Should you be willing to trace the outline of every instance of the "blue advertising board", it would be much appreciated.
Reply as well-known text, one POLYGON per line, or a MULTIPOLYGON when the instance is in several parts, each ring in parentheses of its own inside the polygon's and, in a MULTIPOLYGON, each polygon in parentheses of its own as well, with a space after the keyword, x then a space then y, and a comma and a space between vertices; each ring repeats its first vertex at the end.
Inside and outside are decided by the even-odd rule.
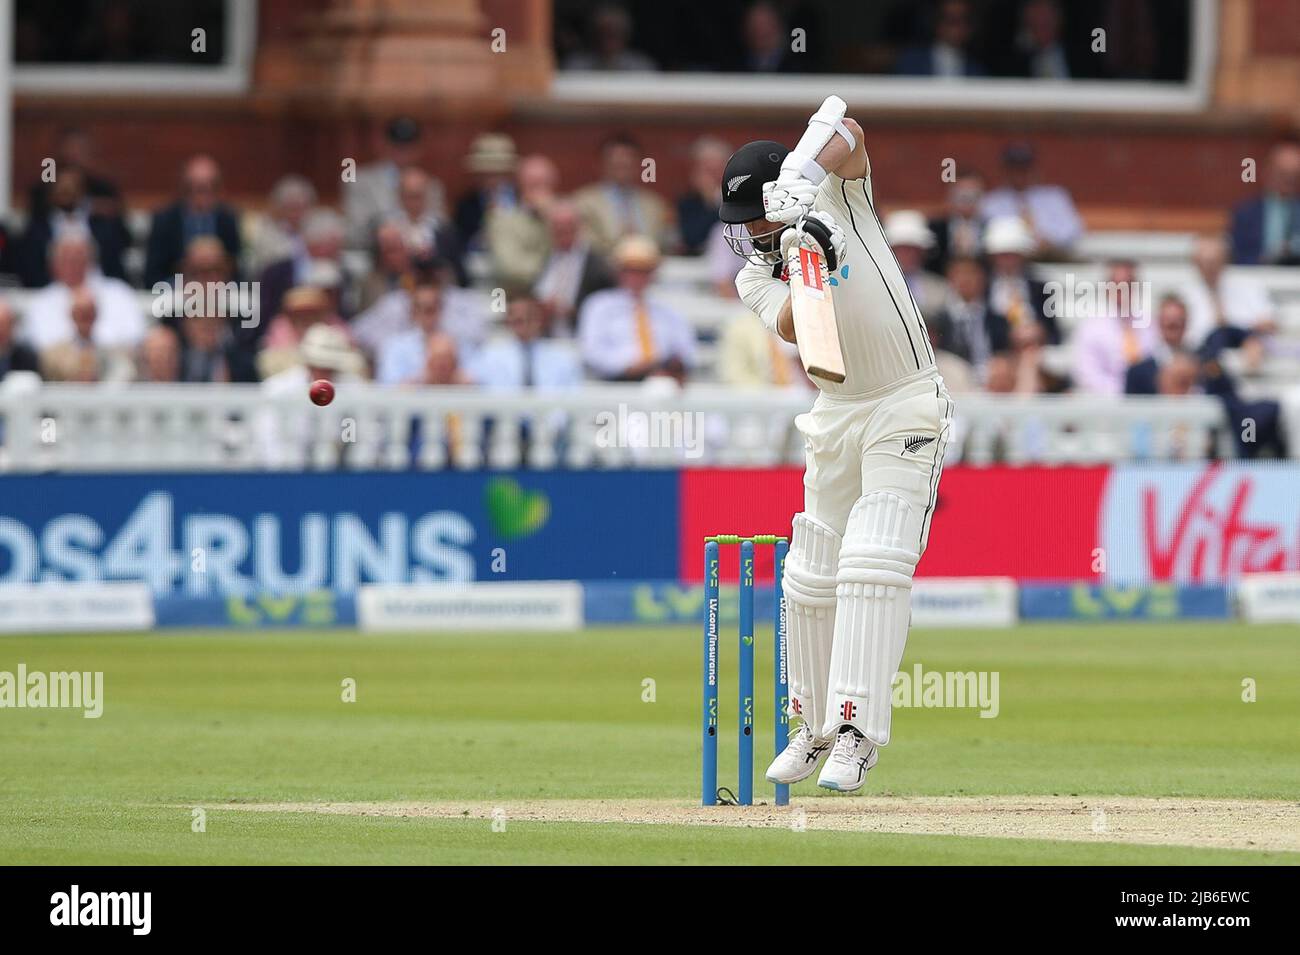
MULTIPOLYGON (((0 478, 0 582, 142 580, 159 596, 254 597, 265 594, 354 593, 360 584, 505 579, 651 580, 677 578, 678 475, 669 470, 604 472, 272 473, 137 474, 10 476, 0 478)), ((253 607, 248 614, 281 614, 281 607, 253 607)))

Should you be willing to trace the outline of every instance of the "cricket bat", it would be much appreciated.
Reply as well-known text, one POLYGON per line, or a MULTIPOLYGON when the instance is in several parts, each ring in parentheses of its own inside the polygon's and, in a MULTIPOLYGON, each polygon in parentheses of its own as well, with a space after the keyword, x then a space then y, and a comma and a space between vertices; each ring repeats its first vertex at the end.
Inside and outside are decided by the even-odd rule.
POLYGON ((808 375, 837 383, 843 382, 846 376, 826 261, 820 251, 799 244, 792 249, 787 264, 793 319, 800 358, 808 375))

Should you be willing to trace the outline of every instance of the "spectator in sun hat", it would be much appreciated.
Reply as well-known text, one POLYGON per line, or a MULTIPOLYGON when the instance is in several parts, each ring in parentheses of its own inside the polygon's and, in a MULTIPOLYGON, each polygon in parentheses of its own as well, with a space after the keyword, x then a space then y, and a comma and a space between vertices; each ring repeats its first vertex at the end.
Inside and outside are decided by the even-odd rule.
POLYGON ((518 158, 513 139, 502 133, 483 133, 475 139, 465 160, 466 169, 474 175, 474 185, 457 202, 454 220, 459 237, 467 248, 478 249, 482 243, 481 230, 489 210, 496 208, 512 208, 516 202, 514 176, 518 158))
POLYGON ((912 296, 924 317, 929 318, 943 308, 947 295, 947 290, 943 279, 926 269, 925 262, 934 243, 934 237, 921 213, 911 210, 898 210, 887 216, 884 225, 884 235, 897 260, 912 296))
POLYGON ((272 321, 262 342, 262 349, 257 360, 259 372, 263 378, 269 377, 288 365, 295 363, 306 332, 319 323, 334 328, 348 338, 346 326, 334 310, 331 298, 326 290, 312 285, 303 285, 289 291, 284 297, 280 313, 272 321))
POLYGON ((1007 317, 1013 340, 1019 345, 1056 344, 1060 342, 1060 331, 1054 316, 1048 315, 1045 285, 1030 276, 1029 269, 1030 260, 1036 249, 1036 243, 1029 229, 1017 215, 995 218, 986 228, 983 243, 991 268, 988 296, 992 310, 1007 317))

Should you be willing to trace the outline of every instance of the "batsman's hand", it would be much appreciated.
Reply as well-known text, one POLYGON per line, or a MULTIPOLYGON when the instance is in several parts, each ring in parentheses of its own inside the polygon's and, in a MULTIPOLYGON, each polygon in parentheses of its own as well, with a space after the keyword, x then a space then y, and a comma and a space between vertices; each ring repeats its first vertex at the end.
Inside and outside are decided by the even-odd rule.
POLYGON ((783 176, 772 182, 765 183, 763 187, 763 203, 767 221, 793 224, 810 212, 818 189, 811 182, 800 177, 792 177, 787 179, 783 176))
POLYGON ((821 251, 826 260, 828 271, 835 272, 844 258, 847 246, 844 232, 829 213, 822 211, 813 211, 793 227, 785 231, 781 236, 781 248, 783 261, 788 261, 793 247, 799 244, 811 247, 815 244, 821 251))

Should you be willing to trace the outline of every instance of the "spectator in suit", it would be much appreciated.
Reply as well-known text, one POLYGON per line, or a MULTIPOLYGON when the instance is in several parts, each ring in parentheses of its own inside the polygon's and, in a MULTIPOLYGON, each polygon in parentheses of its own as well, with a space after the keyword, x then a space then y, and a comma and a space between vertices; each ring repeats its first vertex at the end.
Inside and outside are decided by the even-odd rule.
POLYGON ((102 344, 102 336, 96 334, 97 306, 95 294, 89 287, 83 286, 71 291, 68 301, 68 322, 72 329, 72 335, 43 349, 40 354, 41 376, 48 381, 78 382, 87 383, 130 380, 133 374, 130 352, 122 348, 110 348, 102 344))
POLYGON ((806 53, 795 53, 791 47, 791 33, 779 11, 772 3, 762 0, 746 10, 742 31, 744 47, 743 71, 754 73, 779 73, 802 72, 809 66, 803 58, 806 53))
POLYGON ((402 225, 406 232, 406 241, 415 259, 441 258, 451 264, 457 284, 463 286, 469 284, 463 263, 463 249, 454 228, 444 221, 429 201, 431 177, 420 168, 411 166, 401 170, 398 193, 399 209, 393 220, 402 225))
POLYGON ((1173 295, 1166 295, 1159 303, 1156 322, 1157 335, 1152 344, 1150 354, 1128 367, 1125 376, 1125 394, 1159 394, 1159 370, 1175 353, 1187 353, 1188 310, 1183 300, 1173 295))
POLYGON ((1252 276, 1227 272, 1226 268, 1229 251, 1226 239, 1220 235, 1200 236, 1193 246, 1192 259, 1197 274, 1181 292, 1189 312, 1188 342, 1198 348, 1217 328, 1230 327, 1259 332, 1252 341, 1262 344, 1263 336, 1276 330, 1275 309, 1263 284, 1252 276))
POLYGON ((619 286, 589 295, 580 312, 578 332, 584 363, 599 378, 611 381, 641 381, 650 377, 665 376, 684 381, 687 370, 695 359, 695 332, 685 317, 647 294, 659 262, 659 253, 653 242, 642 236, 631 236, 619 242, 615 252, 619 286))
POLYGON ((1084 228, 1069 192, 1061 186, 1037 183, 1035 179, 1035 154, 1028 143, 1015 143, 1006 149, 1003 156, 1004 185, 984 195, 980 213, 986 221, 1009 216, 1022 218, 1030 228, 1041 255, 1067 255, 1083 234, 1084 228))
POLYGON ((718 208, 721 201, 721 179, 732 150, 725 141, 706 135, 692 145, 690 170, 688 180, 691 187, 677 200, 677 217, 683 248, 686 254, 697 255, 704 252, 711 232, 718 221, 718 208))
POLYGON ((570 202, 562 200, 551 205, 547 215, 550 250, 532 291, 539 301, 548 333, 572 332, 576 316, 589 295, 614 284, 613 274, 604 259, 594 251, 582 233, 582 224, 576 207, 570 202))
POLYGON ((180 348, 176 333, 166 326, 158 325, 149 330, 139 347, 137 359, 136 381, 147 383, 175 383, 180 381, 180 348))
POLYGON ((468 364, 468 375, 480 386, 490 389, 506 389, 534 388, 540 391, 577 387, 583 383, 582 363, 572 341, 543 338, 547 318, 540 302, 528 296, 516 296, 509 301, 504 333, 492 336, 468 364))
POLYGON ((403 281, 411 272, 413 261, 403 228, 396 222, 384 222, 375 231, 372 269, 360 285, 358 311, 363 312, 369 309, 375 302, 388 293, 400 289, 403 281))
POLYGON ((1117 291, 1137 288, 1136 264, 1127 260, 1113 260, 1108 266, 1106 282, 1113 294, 1099 295, 1097 310, 1082 321, 1073 336, 1073 377, 1076 390, 1085 394, 1118 395, 1124 392, 1127 369, 1153 353, 1156 336, 1150 317, 1131 293, 1117 291))
POLYGON ((564 60, 563 70, 588 70, 622 72, 627 71, 654 71, 658 67, 649 56, 629 47, 632 31, 632 21, 626 10, 612 4, 604 4, 594 9, 589 22, 588 48, 576 51, 564 60))
POLYGON ((658 196, 641 183, 641 164, 644 153, 638 143, 628 135, 620 134, 607 139, 601 149, 602 178, 576 192, 574 198, 587 226, 589 236, 598 249, 611 249, 626 235, 640 235, 652 239, 662 247, 671 247, 673 239, 668 207, 658 196))
POLYGON ((900 55, 895 67, 896 74, 912 76, 929 76, 951 79, 986 76, 985 67, 970 54, 970 47, 973 35, 972 14, 968 0, 943 0, 938 5, 931 44, 908 47, 900 55))
POLYGON ((181 342, 179 366, 179 380, 190 383, 218 383, 232 380, 232 368, 238 364, 241 368, 245 358, 233 354, 233 341, 230 322, 219 317, 192 315, 181 320, 181 342))
POLYGON ((457 232, 466 248, 479 249, 484 246, 483 227, 489 210, 513 208, 517 200, 514 176, 518 160, 514 142, 508 135, 497 133, 484 133, 475 139, 466 160, 466 167, 474 177, 474 185, 457 203, 454 219, 457 232))
POLYGON ((123 235, 120 241, 123 250, 132 243, 123 223, 120 190, 112 180, 100 174, 95 168, 93 145, 89 136, 84 130, 74 127, 66 127, 60 130, 53 150, 49 155, 55 160, 54 169, 55 180, 47 182, 43 179, 33 184, 29 190, 28 219, 43 219, 48 217, 52 206, 52 195, 60 177, 68 170, 77 170, 82 181, 85 200, 88 214, 122 222, 123 235))
POLYGON ((146 328, 145 314, 132 289, 123 281, 102 275, 94 267, 94 243, 89 233, 82 229, 69 227, 56 236, 49 246, 49 264, 52 282, 30 296, 24 313, 23 338, 40 354, 56 343, 74 338, 71 303, 74 293, 86 289, 94 299, 96 316, 93 326, 96 344, 108 349, 134 349, 144 335, 146 328))
POLYGON ((304 221, 317 200, 316 190, 304 176, 292 174, 283 177, 274 185, 270 197, 270 208, 259 229, 249 253, 249 269, 252 274, 259 274, 273 263, 302 256, 304 252, 302 233, 304 221))
POLYGON ((424 360, 421 376, 412 383, 427 386, 466 385, 473 383, 465 370, 461 367, 458 348, 454 338, 444 333, 435 333, 428 338, 422 353, 424 360))
POLYGON ((129 233, 119 213, 108 214, 98 211, 87 192, 85 174, 76 165, 61 169, 57 179, 43 195, 47 198, 39 211, 33 210, 15 251, 15 261, 19 276, 24 286, 31 288, 43 287, 49 283, 48 252, 50 241, 65 229, 74 228, 89 231, 95 242, 99 269, 104 275, 121 280, 127 279, 122 258, 130 243, 129 233))
POLYGON ((947 207, 944 214, 931 220, 928 225, 934 239, 927 267, 939 273, 945 272, 949 256, 977 257, 982 254, 984 225, 979 209, 984 189, 983 177, 974 171, 959 175, 947 192, 947 207))
POLYGON ((453 336, 463 353, 469 354, 480 345, 486 336, 489 315, 483 297, 473 290, 460 288, 453 283, 451 267, 437 260, 416 263, 410 277, 402 283, 402 287, 380 297, 368 310, 352 319, 351 328, 355 342, 370 356, 377 357, 388 339, 407 332, 416 326, 412 316, 412 298, 414 290, 432 282, 440 287, 442 305, 439 323, 442 330, 453 336))
POLYGON ((917 306, 927 320, 943 308, 947 298, 947 288, 942 278, 926 269, 925 260, 935 241, 924 218, 918 211, 900 210, 887 215, 884 225, 884 234, 892 250, 917 306))
POLYGON ((541 155, 529 155, 519 163, 517 171, 518 202, 512 207, 498 207, 490 210, 485 225, 486 243, 490 258, 493 280, 509 294, 525 294, 536 281, 545 265, 549 249, 547 217, 552 206, 558 201, 559 171, 552 159, 541 155))
POLYGON ((341 284, 339 291, 339 313, 345 317, 351 314, 351 305, 355 298, 355 292, 342 266, 342 256, 347 229, 342 217, 331 209, 321 207, 311 211, 302 222, 300 246, 296 252, 269 265, 261 274, 259 280, 259 299, 264 315, 277 315, 284 294, 291 288, 306 284, 315 264, 330 263, 335 267, 341 284))
POLYGON ((969 363, 978 381, 985 380, 987 367, 992 355, 1009 353, 1012 348, 1010 330, 1006 317, 990 308, 987 295, 987 283, 983 265, 976 258, 958 256, 950 259, 947 274, 949 292, 946 304, 933 318, 932 338, 937 348, 969 363))
POLYGON ((182 196, 178 201, 156 213, 153 218, 148 239, 144 279, 145 288, 150 288, 160 282, 171 283, 188 245, 194 238, 210 235, 220 239, 232 263, 238 263, 241 250, 241 243, 237 212, 221 201, 221 178, 219 166, 211 157, 201 155, 188 160, 182 178, 182 196))
POLYGON ((28 345, 17 340, 16 335, 17 320, 12 307, 8 302, 0 300, 0 382, 11 372, 19 371, 39 372, 39 361, 36 352, 28 345))
MULTIPOLYGON (((348 228, 349 247, 361 249, 367 246, 379 223, 398 217, 402 211, 399 195, 399 186, 402 170, 418 164, 422 155, 421 129, 418 123, 409 117, 396 117, 387 124, 379 149, 382 159, 357 169, 356 182, 345 182, 343 186, 344 210, 348 228)), ((439 180, 427 177, 425 181, 427 193, 422 204, 433 216, 441 218, 444 213, 444 191, 439 180)))
POLYGON ((1026 0, 1020 11, 1020 24, 1014 47, 1002 72, 1006 75, 1051 80, 1067 80, 1079 74, 1077 68, 1071 63, 1069 53, 1062 41, 1062 10, 1057 0, 1026 0))
POLYGON ((992 277, 989 287, 990 306, 994 311, 1006 316, 1015 342, 1019 346, 1058 344, 1062 338, 1055 315, 1048 315, 1046 286, 1029 275, 1029 261, 1036 248, 1033 236, 1019 217, 1003 217, 990 222, 985 232, 984 248, 992 267, 992 277))
POLYGON ((1240 265, 1300 264, 1300 142, 1290 141, 1277 144, 1271 151, 1266 167, 1262 195, 1242 202, 1233 211, 1230 230, 1233 262, 1240 265))

